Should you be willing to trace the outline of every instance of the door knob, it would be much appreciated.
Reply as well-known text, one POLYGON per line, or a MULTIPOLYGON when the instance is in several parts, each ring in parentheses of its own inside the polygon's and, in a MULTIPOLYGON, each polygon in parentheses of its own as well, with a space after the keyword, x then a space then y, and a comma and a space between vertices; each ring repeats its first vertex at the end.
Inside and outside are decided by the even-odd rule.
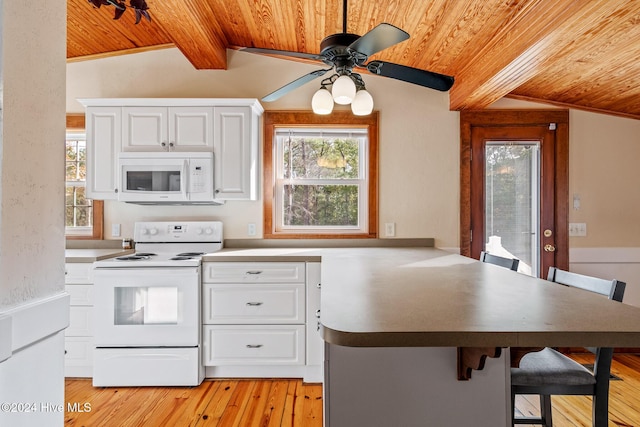
POLYGON ((544 246, 544 250, 547 252, 554 252, 556 250, 555 246, 550 244, 547 244, 544 246))

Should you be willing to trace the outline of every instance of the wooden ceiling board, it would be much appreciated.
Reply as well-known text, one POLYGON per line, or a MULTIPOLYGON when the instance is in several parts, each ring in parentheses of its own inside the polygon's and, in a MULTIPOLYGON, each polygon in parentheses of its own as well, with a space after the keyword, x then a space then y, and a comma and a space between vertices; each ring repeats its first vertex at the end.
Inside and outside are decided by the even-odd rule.
POLYGON ((171 40, 152 16, 152 23, 144 20, 135 26, 135 14, 133 10, 126 10, 119 20, 113 20, 115 8, 111 6, 103 6, 99 9, 95 8, 86 0, 67 0, 67 59, 112 52, 123 52, 127 50, 171 43, 171 40))
MULTIPOLYGON (((384 21, 409 32, 410 39, 378 53, 371 58, 455 76, 455 83, 450 92, 450 109, 455 110, 484 108, 504 96, 602 112, 640 119, 640 1, 614 0, 348 0, 347 31, 362 35, 384 21)), ((226 69, 226 49, 249 46, 319 54, 322 38, 342 31, 342 0, 146 0, 153 22, 142 21, 136 26, 134 10, 127 10, 119 20, 113 20, 114 7, 105 6, 96 9, 86 0, 68 0, 67 58, 72 61, 175 44, 196 69, 226 69)))

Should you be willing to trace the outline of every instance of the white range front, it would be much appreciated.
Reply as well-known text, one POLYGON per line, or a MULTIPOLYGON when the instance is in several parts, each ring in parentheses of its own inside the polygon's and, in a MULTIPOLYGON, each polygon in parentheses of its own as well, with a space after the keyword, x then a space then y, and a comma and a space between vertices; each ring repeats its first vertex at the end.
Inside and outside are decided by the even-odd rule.
POLYGON ((222 249, 222 226, 221 222, 197 221, 193 222, 148 222, 135 224, 134 235, 137 252, 133 255, 95 262, 95 303, 94 308, 95 342, 93 386, 191 386, 200 384, 205 376, 201 353, 201 302, 201 255, 222 249))

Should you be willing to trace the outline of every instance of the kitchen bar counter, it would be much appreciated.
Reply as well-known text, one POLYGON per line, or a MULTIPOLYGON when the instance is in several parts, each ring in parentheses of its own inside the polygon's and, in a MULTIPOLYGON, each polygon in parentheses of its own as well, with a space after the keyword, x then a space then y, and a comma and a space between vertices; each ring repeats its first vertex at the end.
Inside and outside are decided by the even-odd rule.
POLYGON ((396 247, 392 248, 285 248, 227 249, 204 256, 203 261, 322 261, 322 294, 321 323, 323 338, 331 344, 356 347, 470 346, 475 347, 597 346, 640 347, 640 309, 608 300, 599 296, 527 276, 434 248, 396 247))
POLYGON ((507 427, 510 419, 510 364, 508 351, 502 351, 500 357, 487 359, 483 370, 474 371, 471 381, 458 381, 457 349, 461 347, 494 347, 595 346, 640 347, 640 309, 608 300, 604 297, 516 273, 507 269, 429 247, 351 247, 347 248, 233 249, 205 256, 205 261, 305 261, 320 256, 322 268, 321 331, 325 344, 324 422, 327 427, 409 425, 507 427))

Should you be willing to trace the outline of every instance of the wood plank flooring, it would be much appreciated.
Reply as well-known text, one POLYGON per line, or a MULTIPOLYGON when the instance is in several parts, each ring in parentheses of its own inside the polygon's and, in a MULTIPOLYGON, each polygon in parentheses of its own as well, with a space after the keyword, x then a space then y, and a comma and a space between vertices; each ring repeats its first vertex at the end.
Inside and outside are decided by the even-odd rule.
MULTIPOLYGON (((74 409, 65 413, 65 425, 80 427, 110 427, 115 425, 125 427, 195 426, 202 427, 248 427, 252 426, 269 427, 273 426, 292 427, 322 427, 322 386, 317 384, 304 384, 299 380, 207 380, 197 387, 145 387, 93 388, 89 379, 68 379, 65 385, 67 409, 74 409)), ((619 377, 621 381, 611 381, 609 427, 640 427, 640 355, 615 355, 611 373, 619 377)), ((591 398, 582 396, 552 397, 554 427, 591 427, 591 398)), ((537 415, 538 401, 536 396, 517 396, 516 407, 523 414, 537 415)), ((589 355, 571 355, 581 363, 593 363, 593 357, 589 355)))
POLYGON ((318 384, 303 384, 301 380, 207 380, 197 387, 137 387, 93 388, 89 379, 67 379, 65 388, 67 408, 64 425, 82 427, 142 427, 186 426, 219 427, 279 426, 286 427, 322 427, 322 386, 318 384))

